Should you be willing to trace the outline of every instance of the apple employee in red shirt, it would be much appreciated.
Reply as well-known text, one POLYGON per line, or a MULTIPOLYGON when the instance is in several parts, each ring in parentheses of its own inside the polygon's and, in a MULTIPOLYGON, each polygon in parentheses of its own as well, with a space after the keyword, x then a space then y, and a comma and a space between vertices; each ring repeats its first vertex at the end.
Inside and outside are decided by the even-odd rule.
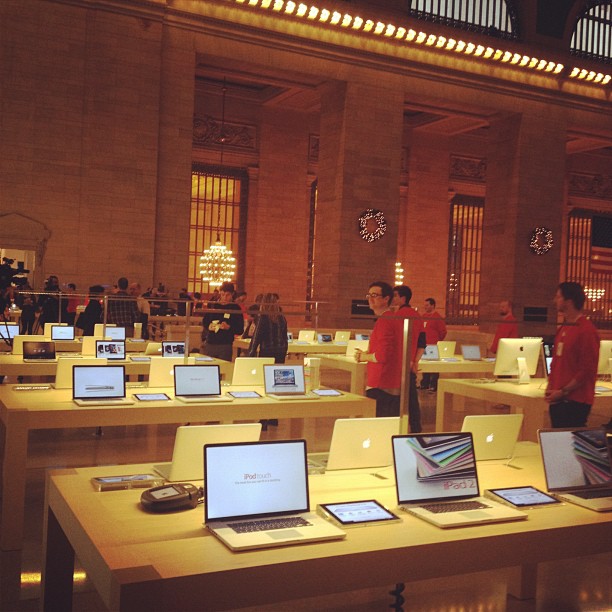
POLYGON ((585 300, 585 294, 582 286, 574 282, 563 282, 558 287, 554 300, 557 310, 564 317, 564 322, 560 327, 555 338, 551 371, 545 396, 548 403, 552 428, 585 427, 594 398, 599 352, 599 336, 595 327, 582 311, 585 300))

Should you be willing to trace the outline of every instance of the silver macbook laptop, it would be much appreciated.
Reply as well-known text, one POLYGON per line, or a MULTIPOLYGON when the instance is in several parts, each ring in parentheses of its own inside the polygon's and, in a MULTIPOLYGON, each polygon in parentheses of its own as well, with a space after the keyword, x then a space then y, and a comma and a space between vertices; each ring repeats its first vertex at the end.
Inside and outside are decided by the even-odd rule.
POLYGON ((347 345, 346 356, 354 358, 356 349, 358 349, 362 351, 367 352, 369 345, 369 340, 354 340, 348 340, 347 345))
POLYGON ((356 333, 355 335, 355 339, 359 341, 369 341, 370 335, 371 334, 363 333, 356 333))
POLYGON ((441 359, 451 359, 455 358, 456 341, 438 341, 437 345, 439 353, 441 359))
POLYGON ((73 380, 73 369, 75 365, 84 365, 95 366, 106 365, 106 360, 93 357, 89 358, 67 357, 59 357, 56 370, 55 381, 52 386, 56 389, 68 389, 72 388, 73 380))
POLYGON ((96 358, 104 358, 110 360, 126 360, 126 354, 125 341, 115 340, 96 340, 96 358))
POLYGON ((481 355, 480 346, 476 345, 462 345, 461 348, 463 359, 467 361, 479 361, 482 359, 481 355))
POLYGON ((125 365, 101 365, 89 366, 80 364, 73 367, 73 401, 80 406, 128 405, 135 403, 130 399, 126 398, 125 371, 125 365))
POLYGON ((303 365, 276 364, 274 365, 264 365, 264 384, 266 396, 279 400, 319 399, 316 394, 306 393, 305 386, 304 369, 303 365))
POLYGON ((237 551, 345 538, 345 532, 316 514, 309 511, 309 495, 305 440, 206 445, 204 451, 205 526, 231 549, 237 551))
POLYGON ((146 346, 144 354, 147 356, 157 356, 162 354, 162 342, 148 342, 147 346, 146 346))
POLYGON ((258 386, 260 387, 264 385, 264 365, 271 365, 275 363, 274 357, 239 357, 235 359, 232 380, 232 386, 258 386))
POLYGON ((315 342, 315 330, 300 330, 298 334, 297 343, 307 344, 315 342))
POLYGON ((538 434, 548 491, 561 500, 600 512, 612 511, 612 473, 610 455, 605 429, 556 429, 554 430, 539 430, 538 434))
POLYGON ((117 340, 126 340, 126 331, 124 327, 111 326, 107 326, 104 334, 106 338, 117 340))
POLYGON ((245 442, 258 441, 262 427, 261 423, 250 423, 246 424, 225 424, 215 425, 181 426, 177 428, 172 459, 170 463, 155 465, 154 469, 168 481, 173 482, 199 480, 203 480, 203 467, 202 456, 203 448, 206 444, 236 442, 245 442))
POLYGON ((426 345, 421 359, 431 361, 438 361, 440 358, 438 347, 437 345, 426 345))
POLYGON ((148 387, 174 387, 174 366, 194 363, 193 359, 177 358, 164 358, 159 356, 151 358, 149 370, 149 378, 148 387))
POLYGON ((343 331, 339 330, 335 332, 334 339, 334 343, 340 345, 346 345, 350 339, 351 331, 343 331))
POLYGON ((55 341, 23 341, 23 358, 24 362, 52 362, 56 361, 55 341))
POLYGON ((171 357, 183 357, 185 354, 185 342, 179 341, 163 341, 161 344, 161 355, 166 358, 171 357))
POLYGON ((331 343, 333 342, 333 338, 331 334, 325 333, 319 333, 321 334, 317 334, 317 342, 321 344, 321 343, 325 344, 326 343, 331 343))
POLYGON ((479 496, 479 488, 473 443, 471 433, 460 433, 411 434, 392 437, 397 493, 400 508, 439 527, 444 528, 526 519, 528 514, 479 496))
POLYGON ((75 339, 75 330, 74 326, 62 325, 53 325, 51 328, 51 340, 56 341, 69 341, 75 339))
POLYGON ((357 418, 337 419, 334 424, 329 453, 313 453, 308 456, 309 468, 313 465, 318 465, 327 470, 334 470, 383 467, 393 465, 393 456, 391 442, 392 436, 399 434, 400 417, 380 417, 378 418, 357 418))
POLYGON ((512 457, 521 428, 523 420, 523 414, 510 414, 508 415, 469 415, 464 418, 461 432, 471 432, 474 444, 476 460, 485 460, 508 459, 512 457))
POLYGON ((221 394, 221 388, 220 367, 216 365, 187 364, 189 365, 174 365, 174 387, 175 399, 184 402, 191 402, 195 403, 219 401, 229 402, 234 400, 231 396, 221 394))

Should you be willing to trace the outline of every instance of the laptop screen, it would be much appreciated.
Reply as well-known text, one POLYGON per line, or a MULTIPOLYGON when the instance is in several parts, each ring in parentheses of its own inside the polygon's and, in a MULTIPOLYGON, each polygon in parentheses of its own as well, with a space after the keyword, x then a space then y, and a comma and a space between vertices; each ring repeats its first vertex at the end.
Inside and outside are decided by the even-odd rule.
POLYGON ((548 377, 550 374, 553 355, 554 343, 543 343, 544 359, 545 370, 548 377))
POLYGON ((304 369, 303 365, 293 365, 280 364, 276 365, 264 365, 264 382, 266 394, 297 394, 305 393, 305 388, 304 369))
POLYGON ((87 366, 75 365, 72 370, 73 374, 73 399, 92 399, 101 398, 106 399, 125 398, 125 367, 122 365, 113 365, 87 366))
POLYGON ((55 351, 55 343, 52 341, 23 341, 23 359, 55 359, 56 356, 55 351))
POLYGON ((281 514, 308 512, 309 506, 306 440, 281 441, 205 445, 204 453, 205 521, 222 520, 281 514))
POLYGON ((162 351, 161 353, 163 357, 180 357, 184 356, 185 352, 185 342, 179 341, 162 341, 162 351))
POLYGON ((107 326, 104 332, 104 337, 114 340, 125 340, 126 336, 125 327, 115 327, 107 326))
POLYGON ((461 349, 462 351, 462 355, 464 360, 481 360, 481 353, 479 345, 462 345, 461 349))
POLYGON ((369 340, 369 334, 360 333, 356 333, 355 335, 355 339, 359 341, 364 341, 369 340))
POLYGON ((479 492, 474 450, 471 433, 452 433, 450 434, 417 434, 398 436, 392 438, 398 500, 402 503, 448 500, 477 496, 479 492))
POLYGON ((55 325, 51 327, 51 339, 55 341, 56 340, 75 340, 75 331, 74 326, 55 325))
POLYGON ((612 484, 612 478, 609 451, 605 431, 601 429, 575 429, 573 430, 542 430, 538 432, 546 480, 549 491, 555 491, 612 484))
POLYGON ((332 335, 330 334, 319 334, 317 335, 318 343, 328 343, 332 342, 332 335))
POLYGON ((0 322, 0 339, 6 339, 4 340, 12 339, 19 334, 19 325, 12 323, 0 322))
POLYGON ((422 358, 426 360, 439 360, 439 351, 437 345, 426 345, 422 358))
POLYGON ((220 369, 218 365, 194 365, 174 365, 174 384, 176 396, 197 396, 220 395, 221 391, 220 376, 220 369))
POLYGON ((96 357, 101 358, 123 360, 125 359, 125 341, 118 341, 96 340, 96 357))

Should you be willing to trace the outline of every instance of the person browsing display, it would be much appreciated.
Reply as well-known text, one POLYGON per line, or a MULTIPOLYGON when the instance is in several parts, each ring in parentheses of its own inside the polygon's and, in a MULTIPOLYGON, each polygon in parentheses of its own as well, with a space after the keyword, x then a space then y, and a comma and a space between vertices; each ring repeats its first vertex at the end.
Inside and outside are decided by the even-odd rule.
POLYGON ((586 299, 583 287, 576 282, 564 282, 559 285, 554 298, 555 305, 564 320, 555 337, 551 370, 545 395, 548 404, 552 428, 582 427, 586 426, 589 413, 594 399, 600 341, 596 328, 583 312, 583 307, 586 299))

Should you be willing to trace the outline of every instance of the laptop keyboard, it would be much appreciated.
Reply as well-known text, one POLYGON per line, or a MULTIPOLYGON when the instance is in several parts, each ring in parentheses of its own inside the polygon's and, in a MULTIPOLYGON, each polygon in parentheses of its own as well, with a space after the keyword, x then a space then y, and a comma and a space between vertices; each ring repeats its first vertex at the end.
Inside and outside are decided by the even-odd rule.
POLYGON ((433 513, 442 513, 490 508, 487 505, 477 501, 463 501, 461 502, 451 502, 426 504, 419 506, 433 513))
POLYGON ((612 497, 612 489, 603 489, 599 490, 588 491, 578 492, 574 492, 573 494, 583 499, 597 499, 609 497, 612 497))
POLYGON ((302 527, 312 525, 302 517, 288 517, 284 518, 268 519, 255 521, 237 522, 228 525, 237 533, 245 533, 271 530, 278 529, 302 527))

